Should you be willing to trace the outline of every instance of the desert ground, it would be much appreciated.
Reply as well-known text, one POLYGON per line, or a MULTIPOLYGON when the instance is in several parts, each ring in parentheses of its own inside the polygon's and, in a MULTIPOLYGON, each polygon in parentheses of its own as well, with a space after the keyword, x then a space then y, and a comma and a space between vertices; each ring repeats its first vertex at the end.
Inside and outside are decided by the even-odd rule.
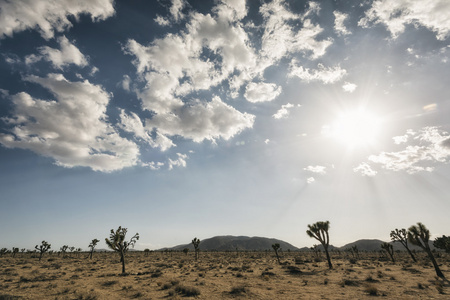
MULTIPOLYGON (((184 299, 188 298, 203 299, 370 299, 378 297, 386 299, 450 299, 450 282, 437 278, 433 267, 424 253, 417 253, 419 259, 418 263, 413 263, 407 253, 396 253, 395 264, 380 252, 360 253, 358 258, 346 252, 332 252, 333 269, 329 270, 325 259, 308 252, 283 252, 280 265, 273 252, 200 252, 199 260, 195 262, 194 253, 170 252, 154 252, 146 253, 138 251, 126 253, 126 272, 123 276, 119 256, 113 252, 96 252, 91 260, 86 253, 69 254, 65 257, 57 253, 45 253, 40 262, 36 253, 5 254, 0 259, 0 299, 184 299)), ((437 260, 445 276, 450 279, 450 254, 436 253, 437 260)))

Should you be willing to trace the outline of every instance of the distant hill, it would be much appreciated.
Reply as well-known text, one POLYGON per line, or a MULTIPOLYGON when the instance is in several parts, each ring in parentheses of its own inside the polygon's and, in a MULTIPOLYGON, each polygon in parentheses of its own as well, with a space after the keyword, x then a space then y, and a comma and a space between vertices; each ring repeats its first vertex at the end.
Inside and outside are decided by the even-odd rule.
MULTIPOLYGON (((382 250, 380 245, 385 242, 380 240, 374 239, 362 239, 345 245, 339 248, 341 250, 345 250, 351 248, 351 247, 356 245, 359 251, 378 251, 382 250)), ((390 242, 388 243, 392 244, 395 251, 399 250, 402 251, 406 251, 402 244, 399 242, 390 242)), ((409 243, 408 247, 412 250, 421 251, 423 250, 420 247, 412 245, 409 243)), ((432 241, 429 241, 429 245, 432 250, 435 249, 432 241)))
MULTIPOLYGON (((272 250, 272 245, 276 243, 280 244, 280 246, 284 251, 291 250, 298 250, 298 248, 284 241, 272 238, 258 237, 236 236, 218 236, 202 240, 199 247, 200 250, 213 251, 211 250, 222 251, 235 251, 236 249, 241 250, 253 250, 257 251, 266 250, 272 250)), ((162 250, 168 249, 171 250, 182 250, 185 248, 192 250, 194 250, 192 243, 180 245, 174 247, 161 249, 162 250)))
POLYGON ((358 250, 361 251, 377 251, 381 250, 381 244, 385 242, 375 239, 362 239, 345 245, 339 248, 340 250, 344 250, 354 247, 352 246, 357 246, 358 250))

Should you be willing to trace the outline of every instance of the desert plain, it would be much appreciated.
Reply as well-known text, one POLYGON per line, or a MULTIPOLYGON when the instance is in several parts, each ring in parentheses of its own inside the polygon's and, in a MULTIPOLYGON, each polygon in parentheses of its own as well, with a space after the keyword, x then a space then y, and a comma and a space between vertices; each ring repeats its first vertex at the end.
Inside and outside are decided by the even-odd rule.
MULTIPOLYGON (((197 262, 193 253, 155 251, 149 252, 131 251, 126 254, 126 273, 122 274, 120 258, 115 252, 96 252, 91 260, 88 253, 74 253, 63 256, 57 253, 45 253, 40 262, 37 253, 18 253, 14 256, 6 254, 0 257, 0 299, 194 299, 372 299, 376 298, 389 299, 450 299, 450 283, 437 277, 434 269, 425 253, 417 253, 418 262, 414 264, 406 252, 397 252, 395 264, 381 252, 365 252, 356 257, 344 251, 332 253, 333 268, 329 270, 325 257, 317 256, 312 252, 283 252, 280 265, 277 260, 273 251, 251 252, 201 252, 197 262)), ((450 254, 440 252, 435 254, 441 269, 446 277, 450 277, 450 254)))

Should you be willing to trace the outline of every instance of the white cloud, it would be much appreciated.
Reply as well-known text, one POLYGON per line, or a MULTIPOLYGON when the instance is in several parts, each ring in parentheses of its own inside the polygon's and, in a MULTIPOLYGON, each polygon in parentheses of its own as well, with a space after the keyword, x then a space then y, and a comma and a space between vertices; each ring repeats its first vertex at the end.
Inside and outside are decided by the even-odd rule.
POLYGON ((171 15, 175 21, 176 22, 177 22, 184 18, 185 16, 182 12, 182 11, 186 5, 186 2, 183 0, 172 0, 172 4, 169 10, 171 15))
POLYGON ((183 0, 171 0, 171 4, 169 8, 170 18, 165 18, 159 15, 157 15, 157 16, 154 20, 158 25, 162 26, 166 26, 171 25, 171 20, 172 20, 177 23, 183 19, 185 18, 185 14, 181 11, 186 7, 187 3, 187 2, 183 0))
POLYGON ((363 27, 369 27, 371 23, 383 23, 390 32, 393 38, 397 38, 399 34, 403 33, 407 24, 421 25, 436 33, 436 37, 440 40, 443 40, 449 36, 450 32, 450 18, 448 17, 450 13, 450 1, 446 0, 421 1, 413 0, 391 1, 389 0, 379 0, 373 2, 372 7, 365 13, 365 17, 359 21, 359 25, 363 27))
POLYGON ((332 67, 328 67, 328 68, 323 65, 319 63, 318 68, 314 70, 310 70, 309 68, 304 68, 303 66, 299 66, 297 60, 294 59, 290 64, 290 68, 289 77, 293 77, 295 76, 307 82, 314 81, 321 81, 325 84, 329 84, 334 83, 342 79, 347 73, 346 69, 341 69, 340 66, 332 67))
POLYGON ((164 163, 160 162, 152 162, 154 161, 146 163, 141 163, 141 166, 150 168, 152 170, 160 170, 163 165, 164 167, 164 163))
POLYGON ((264 142, 265 144, 269 144, 270 143, 270 139, 266 139, 264 142))
POLYGON ((46 40, 54 37, 54 32, 61 32, 70 28, 72 24, 68 17, 71 16, 78 20, 79 16, 83 14, 90 14, 92 21, 97 21, 104 20, 114 14, 113 0, 83 0, 79 1, 65 0, 54 1, 42 0, 17 0, 13 1, 5 0, 0 0, 0 38, 7 36, 11 37, 14 33, 30 29, 37 29, 46 40))
POLYGON ((306 181, 307 181, 308 184, 311 184, 315 182, 316 181, 314 177, 308 177, 306 181))
POLYGON ((262 102, 267 102, 273 100, 281 94, 282 88, 273 83, 268 83, 262 82, 256 83, 251 81, 247 86, 244 96, 248 101, 253 103, 262 102))
POLYGON ((82 54, 78 48, 74 45, 64 36, 58 38, 58 42, 60 47, 60 50, 44 46, 38 49, 40 55, 35 55, 33 54, 25 57, 25 61, 28 65, 36 62, 42 59, 49 61, 55 69, 61 69, 66 66, 70 64, 74 64, 81 67, 87 66, 88 64, 87 58, 82 54))
POLYGON ((408 135, 412 136, 412 141, 403 150, 395 152, 383 152, 378 155, 371 155, 368 159, 370 162, 379 164, 384 168, 388 170, 399 171, 405 171, 410 174, 416 173, 422 171, 427 171, 431 172, 434 168, 434 165, 438 163, 447 163, 450 158, 450 135, 446 132, 441 130, 437 127, 426 127, 417 133, 409 130, 408 135))
POLYGON ((158 25, 162 26, 166 26, 170 25, 170 20, 159 15, 157 15, 157 16, 154 20, 158 25))
POLYGON ((358 166, 354 168, 353 169, 354 172, 359 172, 364 176, 372 177, 376 176, 377 172, 378 171, 373 170, 370 165, 365 162, 363 162, 358 166))
POLYGON ((123 75, 123 78, 121 82, 120 83, 121 86, 124 90, 129 91, 130 91, 131 78, 127 75, 123 75))
POLYGON ((49 90, 54 96, 56 100, 46 100, 36 99, 24 92, 11 96, 13 107, 13 116, 2 120, 11 126, 8 133, 0 135, 0 141, 5 147, 28 149, 41 155, 53 158, 59 166, 69 167, 84 166, 97 171, 109 172, 136 165, 138 160, 139 150, 136 144, 121 137, 107 121, 106 109, 111 96, 98 85, 91 84, 88 80, 76 82, 67 81, 62 74, 50 74, 45 78, 30 76, 24 79, 30 82, 36 83, 49 90))
POLYGON ((310 172, 319 174, 324 175, 326 174, 326 168, 325 166, 321 166, 317 165, 318 166, 309 166, 304 168, 305 171, 309 171, 310 172))
POLYGON ((192 139, 195 142, 201 142, 205 140, 213 141, 219 138, 227 140, 247 128, 252 128, 254 121, 254 116, 250 114, 240 112, 223 102, 220 98, 216 96, 209 102, 205 103, 199 102, 195 102, 168 113, 162 114, 157 114, 151 119, 146 119, 146 128, 156 128, 158 132, 166 136, 173 136, 178 135, 188 139, 192 139))
POLYGON ((345 92, 347 92, 351 93, 355 91, 357 87, 357 85, 353 83, 347 82, 346 81, 342 87, 345 92))
POLYGON ((332 43, 330 40, 316 40, 317 36, 324 30, 319 25, 315 25, 307 17, 313 13, 317 14, 320 8, 318 4, 314 2, 309 2, 310 8, 304 15, 294 14, 287 9, 284 1, 280 0, 275 0, 262 5, 259 10, 264 19, 264 33, 262 37, 262 51, 261 55, 267 59, 266 64, 271 64, 280 59, 289 53, 305 52, 313 59, 323 56, 326 50, 332 43), (293 27, 293 23, 301 23, 303 27, 299 30, 293 27))
POLYGON ((342 13, 338 11, 334 11, 333 13, 335 17, 334 29, 337 33, 339 35, 348 35, 352 33, 349 31, 348 30, 344 24, 344 21, 347 19, 348 15, 344 13, 342 13))
POLYGON ((294 107, 294 105, 290 103, 285 104, 287 105, 282 105, 282 107, 273 115, 272 116, 273 118, 278 119, 284 118, 288 116, 289 114, 289 109, 293 107, 294 107))
POLYGON ((170 170, 172 170, 174 166, 182 167, 186 167, 187 163, 186 164, 186 159, 189 157, 185 154, 177 153, 177 159, 173 160, 169 158, 168 161, 169 161, 168 164, 169 165, 168 168, 170 170))
POLYGON ((154 148, 159 147, 162 152, 176 145, 170 140, 170 139, 156 131, 155 134, 156 138, 152 138, 151 134, 151 130, 149 131, 147 130, 138 115, 134 113, 126 114, 124 110, 122 110, 120 116, 121 121, 119 126, 124 130, 128 132, 132 133, 139 139, 144 141, 152 147, 154 148))

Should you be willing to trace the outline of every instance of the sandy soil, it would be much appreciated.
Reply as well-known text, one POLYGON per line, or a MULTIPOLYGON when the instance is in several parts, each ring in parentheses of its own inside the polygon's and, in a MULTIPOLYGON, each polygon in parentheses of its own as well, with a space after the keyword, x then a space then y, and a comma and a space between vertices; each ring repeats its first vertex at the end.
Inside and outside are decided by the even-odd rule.
MULTIPOLYGON (((121 275, 121 265, 117 253, 95 253, 92 260, 86 258, 86 253, 64 258, 55 253, 51 254, 46 253, 40 262, 35 254, 19 253, 13 258, 9 253, 0 258, 0 299, 184 299, 188 297, 199 299, 368 299, 379 297, 386 299, 450 299, 450 283, 436 277, 434 269, 422 252, 418 263, 413 263, 406 254, 396 253, 397 259, 395 265, 379 253, 363 253, 358 259, 354 259, 347 253, 333 253, 332 258, 334 268, 329 270, 324 259, 316 259, 312 253, 283 253, 280 266, 272 252, 221 253, 215 252, 201 253, 199 261, 195 262, 193 254, 152 252, 146 255, 142 252, 128 252, 126 259, 127 274, 121 275)), ((450 279, 450 255, 441 253, 437 259, 446 277, 450 279)))

